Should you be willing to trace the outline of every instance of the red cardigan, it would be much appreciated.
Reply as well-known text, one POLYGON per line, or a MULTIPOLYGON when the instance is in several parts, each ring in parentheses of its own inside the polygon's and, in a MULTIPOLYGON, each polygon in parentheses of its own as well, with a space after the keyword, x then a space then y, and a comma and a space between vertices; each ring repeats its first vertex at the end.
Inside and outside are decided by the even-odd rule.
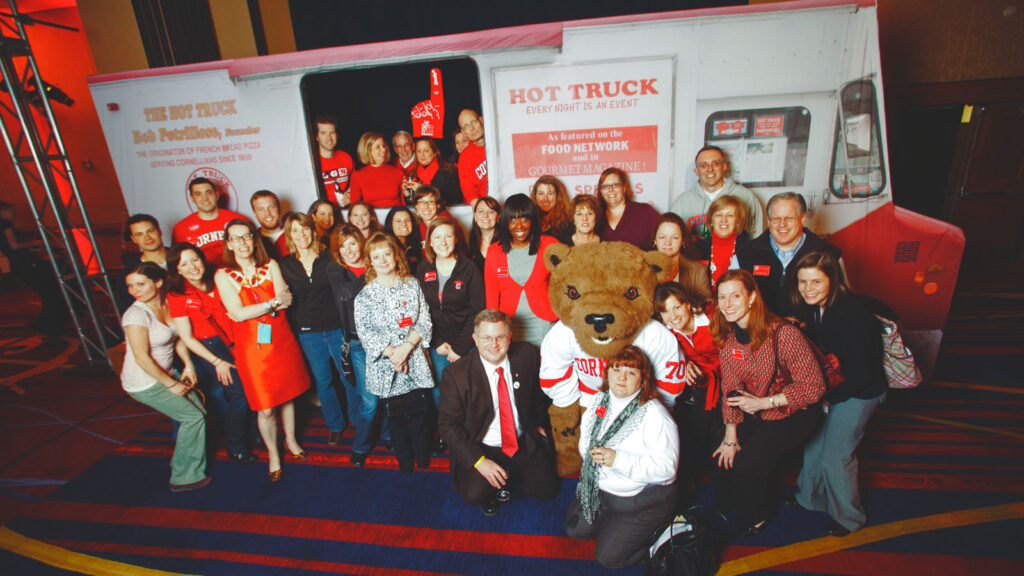
POLYGON ((511 316, 516 312, 521 294, 525 288, 527 300, 533 313, 539 318, 553 322, 559 320, 551 306, 548 289, 549 273, 544 261, 544 254, 547 247, 558 242, 555 238, 542 234, 540 241, 534 268, 525 285, 521 286, 512 279, 508 271, 508 259, 499 242, 492 243, 488 250, 484 267, 486 305, 488 309, 497 309, 511 316))

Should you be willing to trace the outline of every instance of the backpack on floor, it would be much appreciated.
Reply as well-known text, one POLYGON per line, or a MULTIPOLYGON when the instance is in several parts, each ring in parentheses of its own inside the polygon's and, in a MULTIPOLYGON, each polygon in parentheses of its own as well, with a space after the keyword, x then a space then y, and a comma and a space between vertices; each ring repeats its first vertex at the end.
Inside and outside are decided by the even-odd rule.
POLYGON ((649 548, 649 554, 644 563, 643 572, 644 576, 714 576, 720 567, 723 538, 709 520, 702 519, 701 508, 695 507, 690 509, 684 514, 678 515, 662 529, 656 532, 649 548))

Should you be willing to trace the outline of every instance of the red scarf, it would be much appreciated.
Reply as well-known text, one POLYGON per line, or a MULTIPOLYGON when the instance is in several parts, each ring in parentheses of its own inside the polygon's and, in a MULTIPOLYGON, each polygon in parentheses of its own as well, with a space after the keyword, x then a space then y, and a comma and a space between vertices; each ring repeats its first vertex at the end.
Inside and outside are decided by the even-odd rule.
POLYGON ((430 185, 434 176, 435 176, 439 169, 439 165, 436 159, 430 163, 430 165, 424 168, 422 165, 417 164, 416 173, 419 180, 422 184, 430 185))
POLYGON ((711 281, 713 286, 717 284, 719 277, 725 273, 729 268, 731 259, 735 252, 736 240, 737 236, 735 232, 731 235, 723 239, 715 234, 711 235, 712 243, 709 264, 709 269, 711 273, 711 281))

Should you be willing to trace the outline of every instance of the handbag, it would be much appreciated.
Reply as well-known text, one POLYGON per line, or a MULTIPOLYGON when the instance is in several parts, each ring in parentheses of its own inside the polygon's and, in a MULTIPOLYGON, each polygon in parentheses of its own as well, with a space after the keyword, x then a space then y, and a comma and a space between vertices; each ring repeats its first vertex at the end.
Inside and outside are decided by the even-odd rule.
POLYGON ((875 316, 880 322, 882 333, 882 361, 889 387, 895 389, 907 389, 917 387, 923 380, 923 376, 915 362, 912 353, 906 346, 895 322, 880 315, 875 316))
POLYGON ((344 381, 351 386, 356 386, 354 366, 351 355, 351 344, 346 334, 341 352, 341 368, 343 373, 344 381))
MULTIPOLYGON (((831 391, 845 381, 840 371, 839 361, 835 354, 830 353, 826 354, 801 330, 804 339, 809 346, 822 373, 826 386, 826 391, 831 391)), ((792 376, 780 365, 778 353, 778 334, 779 330, 775 330, 773 337, 773 342, 775 358, 775 372, 773 376, 773 389, 780 389, 792 382, 792 376)), ((799 329, 799 325, 791 324, 799 329)))
POLYGON ((406 417, 410 417, 426 411, 427 407, 427 399, 424 389, 418 388, 397 396, 382 399, 385 407, 385 413, 388 418, 406 417))
MULTIPOLYGON (((649 548, 649 554, 643 565, 643 575, 648 576, 713 576, 720 567, 724 531, 715 527, 709 518, 702 518, 700 512, 708 509, 701 507, 694 507, 687 510, 685 514, 676 516, 669 524, 655 533, 649 548)), ((721 526, 729 522, 719 514, 721 526)))

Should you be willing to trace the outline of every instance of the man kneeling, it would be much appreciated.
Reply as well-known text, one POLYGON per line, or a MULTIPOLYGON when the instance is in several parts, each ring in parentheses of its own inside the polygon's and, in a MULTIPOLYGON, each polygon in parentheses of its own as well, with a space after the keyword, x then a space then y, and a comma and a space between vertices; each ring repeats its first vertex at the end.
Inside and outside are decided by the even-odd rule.
POLYGON ((542 500, 553 498, 560 491, 560 481, 555 471, 553 453, 542 425, 546 412, 539 384, 539 354, 535 347, 527 343, 511 343, 511 321, 508 315, 496 310, 484 310, 475 317, 473 338, 478 348, 444 369, 440 391, 439 421, 440 435, 450 446, 453 489, 469 503, 480 506, 485 515, 493 516, 512 490, 542 500))

